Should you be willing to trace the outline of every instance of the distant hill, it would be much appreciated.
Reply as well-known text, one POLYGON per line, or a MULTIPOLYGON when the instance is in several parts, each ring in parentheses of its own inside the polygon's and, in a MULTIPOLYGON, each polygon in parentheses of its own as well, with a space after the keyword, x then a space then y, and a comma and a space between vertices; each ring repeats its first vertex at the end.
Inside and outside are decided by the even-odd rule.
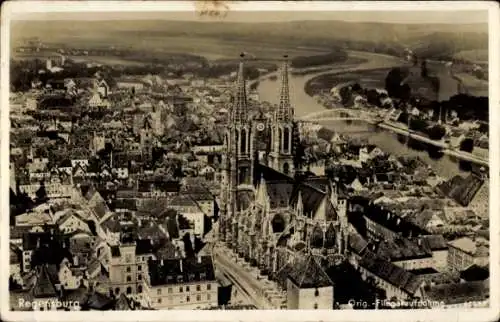
POLYGON ((70 44, 92 39, 110 45, 119 46, 120 39, 137 40, 138 44, 145 38, 157 38, 160 42, 162 37, 204 37, 215 38, 220 41, 238 41, 253 42, 263 45, 268 44, 302 46, 329 48, 333 46, 341 46, 357 50, 363 50, 395 54, 400 54, 403 48, 417 46, 421 52, 427 50, 428 55, 436 55, 440 53, 451 54, 464 50, 486 49, 488 44, 487 33, 487 24, 406 24, 366 23, 334 21, 303 21, 256 23, 175 21, 154 20, 150 21, 139 20, 139 21, 124 20, 122 21, 94 21, 90 23, 85 21, 14 21, 11 29, 13 43, 23 38, 39 37, 42 41, 55 43, 62 42, 70 44))

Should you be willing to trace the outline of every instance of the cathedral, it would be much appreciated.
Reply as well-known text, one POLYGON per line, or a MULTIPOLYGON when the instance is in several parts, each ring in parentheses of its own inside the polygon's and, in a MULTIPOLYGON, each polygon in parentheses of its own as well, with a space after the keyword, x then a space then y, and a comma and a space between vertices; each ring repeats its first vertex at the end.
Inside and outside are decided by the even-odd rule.
POLYGON ((230 116, 225 137, 225 151, 222 161, 222 182, 219 227, 219 238, 253 265, 258 266, 263 273, 271 277, 277 276, 280 270, 296 258, 310 253, 327 258, 344 254, 347 243, 348 234, 346 210, 347 199, 340 193, 336 184, 325 177, 301 176, 301 165, 294 161, 298 143, 293 138, 299 134, 294 119, 294 109, 290 101, 288 78, 288 61, 285 55, 280 72, 279 104, 275 109, 271 118, 265 121, 250 117, 244 69, 244 57, 242 53, 234 92, 230 108, 230 116), (258 137, 265 139, 266 150, 259 150, 258 137))

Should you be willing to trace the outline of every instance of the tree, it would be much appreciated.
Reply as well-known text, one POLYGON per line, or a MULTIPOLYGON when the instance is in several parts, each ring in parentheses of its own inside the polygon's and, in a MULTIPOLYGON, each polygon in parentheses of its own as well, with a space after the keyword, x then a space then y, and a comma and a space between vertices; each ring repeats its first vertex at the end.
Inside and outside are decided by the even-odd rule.
POLYGON ((402 84, 403 80, 407 77, 409 72, 407 69, 397 68, 393 68, 387 75, 385 79, 385 88, 387 91, 389 96, 392 97, 402 99, 408 99, 410 95, 409 94, 411 91, 407 84, 402 84))
POLYGON ((35 199, 35 203, 38 204, 42 204, 48 201, 48 197, 45 185, 45 181, 42 181, 39 188, 36 192, 35 195, 36 195, 35 199))
POLYGON ((12 277, 14 276, 10 276, 9 279, 9 291, 12 290, 18 290, 22 288, 22 286, 12 277))
POLYGON ((488 133, 489 131, 489 124, 487 123, 481 123, 478 129, 479 132, 484 133, 488 133))
POLYGON ((465 138, 465 139, 461 141, 460 146, 460 150, 463 151, 471 153, 473 150, 474 146, 474 142, 472 138, 465 138))
POLYGON ((412 118, 410 121, 410 129, 417 131, 424 132, 425 132, 428 126, 428 123, 424 120, 416 118, 412 118))
POLYGON ((446 130, 443 126, 437 125, 435 125, 427 130, 427 133, 431 139, 436 140, 441 140, 444 136, 446 134, 446 130))

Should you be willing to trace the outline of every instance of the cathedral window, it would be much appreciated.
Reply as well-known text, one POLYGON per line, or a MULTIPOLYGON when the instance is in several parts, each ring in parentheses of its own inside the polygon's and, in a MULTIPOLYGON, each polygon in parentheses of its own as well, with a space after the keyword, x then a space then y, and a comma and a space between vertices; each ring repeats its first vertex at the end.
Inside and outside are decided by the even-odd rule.
POLYGON ((289 153, 290 147, 290 130, 287 128, 286 127, 283 131, 283 152, 285 153, 289 153))
POLYGON ((290 167, 288 163, 284 163, 283 167, 283 171, 285 174, 289 174, 290 170, 290 167))
POLYGON ((281 127, 279 130, 279 151, 282 151, 283 147, 283 133, 281 127))
POLYGON ((242 129, 241 135, 240 152, 243 153, 247 153, 247 131, 244 129, 242 129))

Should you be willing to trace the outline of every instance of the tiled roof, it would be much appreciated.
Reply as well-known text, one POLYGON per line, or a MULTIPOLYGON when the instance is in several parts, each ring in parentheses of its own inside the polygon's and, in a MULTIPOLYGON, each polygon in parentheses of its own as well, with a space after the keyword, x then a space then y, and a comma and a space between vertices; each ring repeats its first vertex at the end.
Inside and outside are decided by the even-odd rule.
POLYGON ((189 283, 197 281, 215 281, 215 274, 211 256, 204 256, 197 259, 181 259, 159 260, 150 261, 148 266, 151 286, 169 285, 181 283, 189 283))
POLYGON ((432 286, 425 291, 426 299, 437 301, 442 301, 447 304, 452 304, 469 302, 474 301, 482 301, 489 298, 489 288, 487 284, 482 281, 475 281, 471 282, 438 285, 432 286))
POLYGON ((396 287, 410 294, 415 294, 415 293, 421 285, 421 280, 416 276, 407 271, 402 268, 395 265, 378 257, 374 254, 370 252, 366 252, 360 261, 359 265, 370 272, 375 275, 396 287))
POLYGON ((406 238, 395 238, 397 239, 386 241, 381 241, 378 245, 374 245, 375 250, 374 251, 379 257, 387 260, 392 262, 406 260, 425 258, 432 257, 431 252, 426 250, 426 249, 417 243, 413 242, 406 238))
POLYGON ((335 209, 331 203, 326 193, 321 191, 314 187, 307 184, 300 183, 295 186, 293 193, 292 191, 291 203, 295 208, 298 201, 299 191, 301 196, 303 205, 303 211, 305 216, 311 218, 315 215, 324 199, 325 203, 326 201, 325 214, 326 220, 329 221, 336 220, 338 216, 335 209))
POLYGON ((75 255, 78 254, 88 253, 90 254, 93 250, 92 246, 91 245, 91 238, 87 238, 83 239, 71 239, 69 247, 71 254, 75 255))
POLYGON ((296 285, 300 288, 316 288, 324 287, 333 286, 333 283, 324 270, 311 253, 306 256, 302 258, 299 258, 294 264, 288 264, 288 266, 291 266, 287 274, 289 279, 296 285))
POLYGON ((98 269, 100 269, 101 265, 100 261, 97 259, 95 258, 91 260, 87 266, 88 272, 93 272, 97 270, 98 269))
POLYGON ((349 235, 348 243, 348 247, 357 254, 360 255, 364 252, 368 245, 368 242, 364 240, 362 236, 356 233, 351 232, 349 235))
POLYGON ((196 207, 197 205, 194 200, 192 200, 189 196, 183 195, 179 195, 174 197, 169 201, 169 203, 172 207, 176 207, 189 206, 196 207))
POLYGON ((81 306, 87 302, 88 300, 89 295, 86 289, 82 287, 72 290, 65 290, 64 293, 62 300, 70 302, 76 302, 80 304, 80 306, 81 306))
POLYGON ((254 168, 255 174, 255 178, 259 178, 263 177, 267 182, 286 182, 292 184, 296 181, 291 177, 273 169, 264 165, 260 164, 259 164, 254 168))
POLYGON ((114 304, 114 301, 105 295, 100 293, 94 292, 89 297, 86 303, 85 302, 85 307, 95 310, 111 310, 114 304))
POLYGON ((176 254, 176 246, 170 241, 166 241, 156 252, 155 254, 157 259, 161 260, 162 259, 166 260, 167 259, 174 259, 178 258, 178 254, 176 254))
POLYGON ((447 196, 453 199, 457 202, 463 206, 468 206, 484 183, 484 179, 474 174, 470 174, 467 178, 457 175, 450 180, 442 183, 437 186, 438 189, 447 196))
POLYGON ((384 227, 394 232, 399 233, 404 237, 415 236, 427 235, 428 233, 426 231, 401 217, 395 214, 391 211, 379 205, 371 204, 366 207, 364 214, 367 218, 384 227))
POLYGON ((330 186, 330 181, 328 177, 319 176, 316 176, 312 177, 308 177, 304 179, 304 183, 305 183, 317 189, 326 193, 329 190, 330 186))
POLYGON ((38 268, 36 281, 33 290, 33 294, 35 298, 45 298, 56 297, 58 294, 55 285, 58 281, 56 279, 58 274, 50 271, 54 271, 56 267, 49 267, 53 265, 44 265, 38 268))
POLYGON ((487 256, 489 252, 487 247, 475 241, 468 237, 463 237, 458 239, 457 239, 450 242, 448 244, 453 247, 461 250, 471 255, 476 256, 487 256))
POLYGON ((102 197, 97 191, 93 196, 91 200, 89 202, 89 206, 94 212, 98 219, 102 219, 107 212, 109 212, 109 209, 105 201, 102 197))
POLYGON ((446 241, 442 235, 423 235, 425 236, 420 236, 413 239, 417 244, 419 239, 420 240, 423 247, 431 251, 436 251, 449 249, 448 248, 446 241))
POLYGON ((285 207, 289 204, 291 197, 293 189, 293 185, 287 182, 279 181, 266 181, 266 188, 270 201, 270 205, 271 209, 279 207, 285 207))
POLYGON ((118 199, 114 200, 111 206, 114 209, 125 209, 133 211, 137 210, 137 208, 136 199, 131 199, 133 198, 129 199, 118 199))
POLYGON ((111 216, 103 222, 101 224, 102 227, 107 229, 112 232, 116 233, 121 231, 121 224, 117 214, 111 216))
POLYGON ((157 240, 166 239, 167 237, 164 232, 160 229, 158 225, 154 225, 152 226, 147 226, 139 227, 137 233, 139 238, 142 239, 146 239, 157 240))

